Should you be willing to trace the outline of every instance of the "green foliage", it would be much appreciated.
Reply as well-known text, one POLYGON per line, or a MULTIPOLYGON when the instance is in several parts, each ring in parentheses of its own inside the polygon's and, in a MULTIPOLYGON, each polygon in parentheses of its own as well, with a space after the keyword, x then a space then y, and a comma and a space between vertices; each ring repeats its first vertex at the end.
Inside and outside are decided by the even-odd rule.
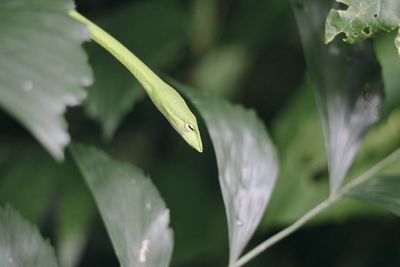
MULTIPOLYGON (((364 255, 382 245, 385 251, 379 260, 388 258, 388 265, 397 266, 394 234, 383 240, 378 225, 398 226, 382 210, 387 209, 399 215, 400 102, 398 73, 400 65, 393 42, 396 33, 375 38, 374 48, 369 40, 352 46, 335 39, 327 46, 323 44, 324 37, 347 33, 346 41, 351 43, 398 28, 398 3, 393 1, 344 1, 328 14, 332 0, 292 0, 295 16, 293 18, 288 2, 278 0, 266 1, 155 0, 147 1, 77 1, 78 11, 91 17, 152 68, 192 85, 202 92, 174 83, 199 113, 199 129, 203 135, 204 153, 196 154, 180 141, 146 98, 142 101, 144 91, 118 61, 94 43, 85 45, 95 77, 95 83, 84 92, 81 87, 91 83, 91 76, 81 44, 88 36, 86 30, 68 17, 73 2, 41 0, 4 0, 0 5, 0 105, 35 135, 48 151, 59 160, 63 155, 63 148, 69 141, 63 116, 66 107, 80 104, 84 96, 88 96, 83 106, 67 114, 72 138, 94 144, 99 148, 73 144, 71 150, 75 165, 68 156, 63 163, 57 163, 6 116, 0 113, 0 204, 9 203, 20 211, 22 215, 38 225, 55 245, 60 267, 95 266, 112 266, 118 264, 111 250, 112 244, 121 266, 224 266, 239 267, 309 222, 314 226, 330 222, 299 234, 252 262, 252 266, 314 266, 377 266, 364 255), (373 241, 332 259, 330 247, 352 244, 366 220, 371 221, 367 236, 373 241), (296 17, 310 80, 305 80, 301 46, 294 28, 296 17), (351 218, 353 223, 336 226, 333 239, 325 229, 351 218), (326 260, 313 265, 307 247, 326 260), (110 243, 96 213, 96 204, 111 239, 110 243), (171 210, 171 224, 176 233, 173 241, 166 202, 171 210), (85 115, 99 123, 102 131, 87 121, 85 115), (153 174, 151 181, 136 165, 153 174), (232 98, 239 106, 215 96, 232 98), (271 139, 265 125, 272 131, 271 139), (314 240, 322 243, 317 248, 314 240), (387 257, 390 250, 395 256, 387 257), (379 4, 381 10, 374 15, 379 4)), ((0 266, 19 267, 16 260, 42 252, 48 255, 37 259, 51 261, 37 266, 57 266, 52 249, 22 217, 7 206, 0 209, 0 266), (36 245, 26 248, 20 245, 28 240, 36 245)))
POLYGON ((0 266, 9 267, 23 267, 27 266, 34 267, 41 267, 43 266, 54 267, 58 266, 55 256, 54 251, 47 241, 42 238, 36 227, 34 227, 10 206, 0 207, 0 266))
POLYGON ((190 89, 184 90, 193 103, 199 110, 204 119, 212 141, 216 155, 218 167, 220 185, 223 196, 228 223, 230 256, 229 263, 233 264, 238 258, 260 222, 273 190, 278 170, 278 164, 275 149, 266 131, 264 126, 254 113, 239 106, 235 106, 217 98, 203 96, 190 89))
POLYGON ((381 65, 382 69, 382 77, 384 82, 385 88, 385 96, 384 111, 388 112, 397 107, 400 102, 400 76, 397 74, 400 73, 400 61, 397 55, 397 52, 395 48, 392 43, 393 37, 394 39, 394 34, 388 34, 379 37, 374 40, 374 46, 376 55, 381 65))
POLYGON ((387 176, 373 179, 366 182, 355 188, 349 192, 349 196, 357 198, 361 200, 381 207, 392 212, 398 216, 400 216, 400 181, 399 177, 395 176, 387 176))
POLYGON ((328 159, 331 193, 335 193, 339 188, 351 165, 366 132, 378 119, 378 112, 382 99, 382 83, 379 73, 379 66, 372 53, 372 47, 368 44, 363 44, 356 46, 347 46, 337 41, 326 46, 320 41, 324 33, 324 22, 328 11, 329 1, 312 1, 293 0, 295 12, 304 49, 310 75, 316 94, 318 107, 320 111, 328 159))
POLYGON ((56 245, 59 262, 61 267, 72 267, 77 266, 81 259, 91 233, 91 229, 95 216, 95 206, 84 183, 83 184, 76 173, 75 173, 62 181, 63 189, 62 198, 58 211, 56 225, 57 242, 56 245))
POLYGON ((91 72, 86 61, 86 56, 80 45, 88 38, 87 30, 82 26, 68 17, 67 12, 73 8, 73 1, 65 0, 60 1, 18 0, 5 0, 0 3, 0 30, 2 34, 0 45, 0 106, 14 117, 30 131, 47 149, 56 159, 63 160, 63 149, 71 140, 66 130, 66 122, 62 116, 68 106, 78 105, 86 95, 81 86, 89 86, 92 82, 91 72))
MULTIPOLYGON (((345 33, 346 37, 343 40, 350 43, 354 43, 368 38, 395 30, 400 26, 400 2, 396 0, 335 0, 346 5, 346 9, 342 10, 332 9, 329 14, 326 20, 326 28, 325 41, 328 43, 332 41, 335 37, 341 33, 345 33)), ((395 40, 395 44, 400 55, 400 31, 395 40)))
POLYGON ((173 246, 172 230, 168 228, 169 220, 169 212, 166 208, 163 200, 149 178, 145 177, 143 173, 133 165, 119 162, 110 158, 102 152, 96 149, 82 145, 73 145, 72 150, 75 159, 95 199, 114 246, 115 251, 122 266, 147 266, 154 267, 168 266, 172 252, 173 246))

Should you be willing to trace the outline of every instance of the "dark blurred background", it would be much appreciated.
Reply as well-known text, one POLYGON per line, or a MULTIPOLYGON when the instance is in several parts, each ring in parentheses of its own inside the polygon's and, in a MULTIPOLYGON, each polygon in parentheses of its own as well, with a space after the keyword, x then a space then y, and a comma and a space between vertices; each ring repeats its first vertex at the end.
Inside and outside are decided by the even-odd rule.
MULTIPOLYGON (((103 27, 123 43, 147 64, 158 72, 210 94, 214 94, 255 110, 268 127, 280 155, 280 173, 277 186, 265 216, 249 247, 254 246, 293 221, 328 195, 327 169, 320 124, 311 89, 306 79, 304 58, 293 14, 288 1, 225 0, 78 0, 76 4, 79 11, 103 27)), ((130 74, 106 52, 95 44, 89 42, 85 47, 94 70, 95 82, 88 90, 89 96, 83 107, 71 109, 67 115, 72 140, 94 144, 119 159, 134 163, 151 176, 171 211, 171 224, 175 234, 175 246, 171 267, 227 266, 228 242, 225 214, 219 186, 214 152, 205 128, 201 121, 201 129, 205 145, 205 152, 201 154, 187 146, 159 113, 130 74)), ((84 183, 68 153, 65 164, 55 163, 33 138, 8 115, 0 113, 0 201, 11 203, 28 219, 38 224, 42 232, 55 245, 62 267, 84 266, 109 267, 118 265, 112 246, 102 222, 84 183)), ((301 266, 350 267, 400 266, 400 220, 396 217, 361 203, 349 200, 337 204, 310 224, 276 245, 246 266, 301 266)), ((355 175, 381 158, 392 147, 378 143, 382 136, 374 132, 363 147, 351 173, 355 175)), ((383 120, 377 127, 389 131, 387 121, 383 120)))

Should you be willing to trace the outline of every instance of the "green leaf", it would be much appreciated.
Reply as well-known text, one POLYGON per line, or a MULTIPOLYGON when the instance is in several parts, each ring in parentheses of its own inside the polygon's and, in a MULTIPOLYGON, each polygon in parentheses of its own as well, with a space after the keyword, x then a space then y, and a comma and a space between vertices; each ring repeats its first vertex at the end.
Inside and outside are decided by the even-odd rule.
POLYGON ((70 138, 66 130, 66 121, 62 116, 68 106, 78 105, 85 96, 85 91, 80 87, 90 85, 92 80, 91 72, 89 66, 86 62, 87 58, 80 44, 89 38, 87 31, 83 26, 69 18, 67 14, 74 6, 73 1, 65 0, 60 1, 46 0, 3 0, 0 4, 0 30, 1 34, 0 49, 0 105, 28 129, 47 149, 55 158, 61 160, 63 156, 63 149, 69 142, 70 138))
POLYGON ((253 111, 247 110, 240 106, 233 105, 221 99, 202 95, 190 89, 181 90, 188 95, 192 102, 200 112, 205 122, 213 144, 217 159, 219 179, 224 201, 228 224, 230 252, 230 265, 237 260, 256 229, 263 215, 273 190, 278 170, 278 164, 275 149, 263 124, 253 111))
MULTIPOLYGON (((126 6, 105 17, 95 20, 100 26, 119 40, 147 64, 153 68, 162 68, 176 62, 180 57, 179 53, 187 41, 186 35, 182 34, 185 30, 185 15, 176 3, 168 3, 152 0, 126 6)), ((96 44, 88 44, 87 49, 94 71, 95 81, 92 87, 88 88, 89 95, 85 104, 85 109, 88 115, 101 124, 103 136, 110 140, 126 114, 131 110, 133 106, 145 96, 145 91, 129 71, 124 68, 116 59, 96 44)))
POLYGON ((102 152, 94 148, 82 145, 73 145, 72 150, 75 159, 94 197, 108 231, 121 266, 148 266, 153 267, 168 266, 171 257, 173 246, 172 230, 168 227, 169 221, 169 212, 155 187, 150 180, 135 166, 117 161, 110 158, 102 152))
MULTIPOLYGON (((37 145, 33 145, 20 139, 13 142, 14 148, 18 150, 18 155, 10 156, 10 152, 6 154, 10 161, 0 165, 0 204, 9 203, 14 207, 26 218, 30 221, 36 224, 40 224, 43 220, 48 210, 50 204, 53 199, 55 191, 61 178, 70 178, 64 175, 65 170, 62 165, 56 163, 42 148, 37 145)), ((3 142, 0 148, 0 152, 4 153, 5 147, 3 142)), ((11 142, 9 139, 7 143, 11 142)))
POLYGON ((82 180, 79 176, 78 170, 74 167, 75 172, 70 175, 69 179, 63 179, 64 184, 62 188, 60 205, 57 210, 57 219, 56 223, 57 239, 57 253, 61 267, 73 267, 78 265, 85 251, 91 231, 92 222, 94 218, 95 207, 93 201, 90 197, 90 193, 82 180))
POLYGON ((378 113, 382 100, 382 82, 379 76, 380 72, 379 65, 374 56, 370 43, 361 43, 357 45, 350 46, 338 41, 333 42, 327 46, 323 44, 324 26, 325 17, 328 12, 330 1, 326 0, 292 0, 305 54, 311 80, 314 87, 323 127, 330 174, 330 187, 331 193, 335 193, 340 186, 348 171, 363 139, 368 130, 378 119, 378 113))
POLYGON ((58 266, 54 251, 50 244, 42 238, 37 228, 33 226, 20 215, 19 213, 9 206, 0 207, 0 266, 5 267, 44 267, 54 267, 58 266))
POLYGON ((239 82, 244 76, 249 67, 251 59, 245 49, 240 46, 224 46, 212 50, 206 55, 202 57, 202 59, 196 67, 193 73, 193 79, 197 88, 202 88, 205 92, 210 92, 215 95, 226 96, 233 96, 237 91, 239 82))
MULTIPOLYGON (((329 181, 327 165, 324 155, 324 144, 322 131, 319 126, 320 122, 316 105, 309 82, 305 82, 276 117, 272 126, 273 131, 272 136, 276 144, 280 159, 280 170, 279 177, 268 207, 268 212, 263 219, 262 227, 268 228, 288 225, 324 200, 329 192, 329 181), (314 140, 306 143, 305 140, 314 140)), ((390 153, 400 145, 399 135, 400 131, 400 109, 390 113, 369 131, 364 141, 349 173, 349 178, 358 176, 390 153)), ((320 223, 346 220, 363 216, 362 218, 376 216, 380 209, 373 209, 369 206, 352 199, 347 199, 337 204, 337 208, 329 209, 315 219, 312 223, 320 223)))
MULTIPOLYGON (((346 5, 346 9, 339 10, 337 9, 332 9, 329 14, 326 20, 326 26, 325 39, 326 43, 331 42, 339 33, 345 33, 346 37, 344 41, 351 43, 355 43, 358 41, 395 30, 400 26, 400 2, 397 0, 335 0, 339 3, 342 3, 346 5)), ((396 38, 395 43, 400 52, 400 33, 396 38)))
POLYGON ((382 74, 384 82, 385 88, 385 103, 384 107, 386 112, 390 111, 400 105, 400 65, 400 61, 397 56, 397 52, 392 42, 393 42, 394 34, 388 34, 375 39, 374 44, 374 49, 378 59, 382 67, 382 74))
POLYGON ((400 176, 383 176, 385 177, 375 178, 364 183, 355 188, 347 194, 350 196, 383 208, 399 216, 400 216, 400 176))

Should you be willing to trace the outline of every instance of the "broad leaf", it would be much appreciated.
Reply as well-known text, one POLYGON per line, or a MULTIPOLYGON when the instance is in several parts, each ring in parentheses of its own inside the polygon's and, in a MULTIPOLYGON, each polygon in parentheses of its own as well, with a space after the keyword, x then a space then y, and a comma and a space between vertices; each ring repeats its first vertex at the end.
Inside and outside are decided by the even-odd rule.
POLYGON ((400 105, 400 61, 397 56, 397 52, 395 48, 392 43, 394 36, 393 34, 389 34, 376 38, 374 41, 374 49, 378 59, 382 67, 382 76, 384 81, 385 89, 385 102, 384 107, 386 112, 390 111, 400 105))
POLYGON ((386 176, 379 178, 375 178, 364 183, 353 189, 349 194, 350 196, 381 207, 399 216, 400 216, 400 176, 386 176))
POLYGON ((33 226, 27 221, 17 212, 9 206, 4 207, 0 207, 0 266, 5 267, 54 267, 58 266, 53 249, 48 242, 43 239, 36 227, 33 226))
POLYGON ((273 190, 278 170, 278 164, 275 149, 263 124, 253 111, 247 110, 240 106, 233 105, 221 99, 202 95, 190 89, 186 89, 185 92, 200 112, 205 122, 213 144, 217 159, 219 179, 224 201, 228 224, 230 252, 230 264, 234 263, 238 258, 260 222, 273 190))
MULTIPOLYGON (((326 26, 325 41, 328 43, 332 41, 338 34, 343 33, 347 36, 344 41, 352 43, 384 33, 392 31, 396 29, 400 26, 400 1, 396 0, 335 0, 338 2, 346 5, 346 9, 339 10, 334 8, 330 11, 326 21, 326 26)), ((400 34, 395 38, 395 44, 400 54, 400 34)))
POLYGON ((155 267, 168 266, 172 252, 173 245, 172 230, 168 227, 169 221, 169 212, 155 187, 150 180, 135 166, 117 161, 110 158, 102 152, 96 149, 82 145, 74 145, 72 149, 74 157, 95 199, 108 231, 121 266, 131 267, 136 266, 146 266, 155 267))
MULTIPOLYGON (((185 44, 186 38, 184 33, 185 21, 185 15, 176 4, 153 0, 126 6, 107 16, 94 21, 114 36, 146 63, 153 68, 166 67, 180 58, 179 53, 185 44)), ((129 71, 99 45, 92 42, 87 48, 94 71, 95 81, 92 87, 88 88, 88 96, 85 106, 87 114, 101 124, 103 135, 106 139, 110 139, 126 114, 131 110, 135 103, 142 99, 145 95, 145 91, 129 71)))
POLYGON ((336 41, 327 46, 323 44, 324 26, 325 18, 328 12, 330 0, 292 0, 293 5, 304 49, 309 72, 315 91, 322 122, 328 159, 328 163, 330 174, 330 182, 331 194, 339 188, 351 165, 365 134, 372 124, 378 120, 378 113, 382 98, 382 82, 379 76, 379 66, 374 57, 370 43, 362 43, 352 46, 336 41))
POLYGON ((73 1, 67 0, 54 1, 50 0, 3 0, 0 4, 0 30, 1 34, 0 45, 0 106, 13 116, 29 130, 47 149, 56 159, 63 159, 63 147, 69 143, 70 138, 66 130, 66 121, 62 116, 67 107, 79 104, 85 96, 85 91, 80 87, 90 85, 92 80, 90 68, 86 62, 87 58, 83 50, 80 46, 82 42, 88 39, 88 34, 86 29, 78 23, 69 18, 67 14, 74 6, 73 1))

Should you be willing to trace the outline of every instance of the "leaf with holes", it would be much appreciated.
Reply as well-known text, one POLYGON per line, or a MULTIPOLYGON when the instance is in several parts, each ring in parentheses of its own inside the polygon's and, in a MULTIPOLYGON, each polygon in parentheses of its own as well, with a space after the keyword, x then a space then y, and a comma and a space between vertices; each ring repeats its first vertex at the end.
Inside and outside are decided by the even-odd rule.
POLYGON ((159 267, 168 266, 171 257, 173 246, 172 230, 168 227, 169 221, 169 211, 152 182, 136 167, 130 164, 120 162, 112 159, 102 152, 94 148, 82 145, 72 145, 73 155, 94 197, 108 231, 121 266, 140 266, 159 267))
POLYGON ((371 43, 362 43, 350 46, 338 41, 333 42, 327 46, 323 43, 324 23, 330 4, 329 0, 292 0, 293 5, 311 79, 315 92, 322 122, 330 174, 330 187, 331 193, 337 192, 352 163, 362 141, 367 131, 378 119, 378 113, 382 100, 382 81, 380 77, 380 68, 374 56, 371 43))
POLYGON ((63 159, 63 147, 69 143, 70 138, 66 130, 66 122, 62 116, 67 106, 78 105, 85 96, 85 91, 80 88, 91 84, 92 78, 86 55, 81 47, 81 43, 89 38, 88 32, 83 26, 69 18, 67 13, 75 7, 72 0, 2 0, 0 4, 0 30, 1 34, 0 45, 0 106, 13 116, 29 130, 47 149, 56 159, 63 159))
POLYGON ((240 106, 233 105, 221 99, 202 95, 191 89, 177 85, 190 99, 200 112, 206 124, 216 153, 220 185, 222 191, 228 223, 230 252, 230 265, 236 261, 256 229, 264 213, 274 187, 278 169, 276 152, 271 140, 263 124, 253 111, 247 110, 240 106))
POLYGON ((383 176, 385 177, 375 178, 364 183, 351 190, 348 194, 350 196, 383 208, 399 216, 400 216, 400 176, 383 176))
POLYGON ((9 206, 4 207, 0 207, 0 266, 5 267, 44 267, 54 267, 58 266, 54 251, 50 244, 42 238, 37 228, 33 226, 20 215, 19 213, 9 206))
MULTIPOLYGON (((346 35, 344 41, 352 43, 395 30, 400 27, 400 1, 396 0, 336 0, 337 2, 345 5, 346 9, 332 9, 329 14, 326 20, 325 41, 327 43, 331 42, 335 37, 341 33, 346 35)), ((394 41, 400 55, 400 31, 394 41)))

